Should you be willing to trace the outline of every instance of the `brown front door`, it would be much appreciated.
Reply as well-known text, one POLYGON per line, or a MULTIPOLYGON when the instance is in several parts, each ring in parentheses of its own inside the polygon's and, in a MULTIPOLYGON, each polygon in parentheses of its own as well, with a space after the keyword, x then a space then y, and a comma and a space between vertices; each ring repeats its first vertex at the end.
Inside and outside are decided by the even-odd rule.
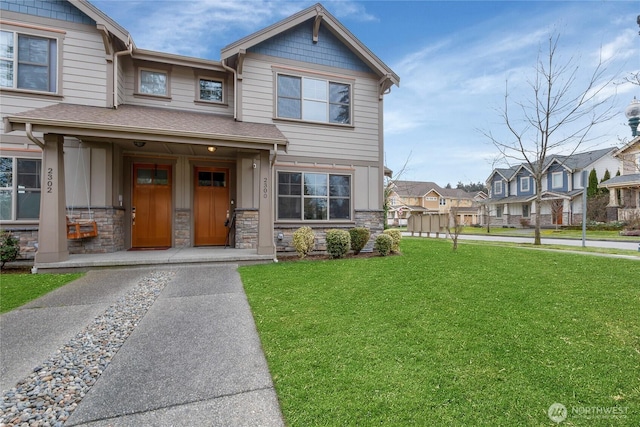
POLYGON ((228 184, 229 173, 228 169, 224 169, 208 167, 196 167, 195 170, 194 200, 195 246, 220 245, 224 245, 227 237, 227 228, 225 224, 229 213, 229 189, 228 184))
POLYGON ((133 164, 133 193, 132 216, 132 248, 154 248, 171 246, 172 222, 172 214, 171 165, 143 164, 133 164))

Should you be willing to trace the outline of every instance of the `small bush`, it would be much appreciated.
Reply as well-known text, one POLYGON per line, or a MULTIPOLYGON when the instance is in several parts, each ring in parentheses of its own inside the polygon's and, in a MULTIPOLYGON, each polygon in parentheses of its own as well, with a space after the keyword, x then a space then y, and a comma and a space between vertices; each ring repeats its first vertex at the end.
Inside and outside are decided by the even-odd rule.
POLYGON ((399 248, 399 244, 402 237, 401 231, 397 230, 388 229, 383 232, 383 233, 389 235, 392 239, 391 253, 398 253, 400 252, 399 248))
POLYGON ((390 235, 383 232, 383 233, 377 236, 374 245, 374 249, 379 252, 381 256, 387 256, 391 251, 393 244, 393 239, 390 235))
POLYGON ((530 220, 526 218, 520 218, 519 222, 520 222, 521 227, 525 228, 529 228, 530 226, 530 220))
POLYGON ((367 228, 363 227, 357 227, 349 230, 350 237, 351 241, 351 248, 356 256, 362 250, 369 240, 370 236, 370 232, 367 228))
POLYGON ((327 251, 331 258, 341 258, 348 252, 351 245, 351 241, 349 232, 344 230, 335 229, 327 230, 326 237, 326 241, 327 251))
POLYGON ((0 269, 4 268, 4 266, 7 262, 11 262, 16 260, 19 253, 19 239, 12 236, 11 233, 3 230, 0 235, 0 269))
POLYGON ((303 258, 307 255, 313 250, 315 241, 315 235, 312 229, 307 226, 303 226, 295 231, 293 234, 293 245, 299 257, 303 258))

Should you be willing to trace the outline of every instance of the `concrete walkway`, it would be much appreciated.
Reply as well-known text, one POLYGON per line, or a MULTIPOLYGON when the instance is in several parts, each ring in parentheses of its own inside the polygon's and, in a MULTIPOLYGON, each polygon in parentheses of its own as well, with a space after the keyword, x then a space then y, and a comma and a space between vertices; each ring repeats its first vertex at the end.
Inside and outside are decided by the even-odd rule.
POLYGON ((119 298, 136 286, 144 276, 160 269, 173 271, 176 275, 169 282, 65 424, 69 426, 284 426, 277 398, 248 303, 235 264, 214 265, 177 265, 154 268, 116 269, 89 271, 84 277, 18 309, 0 316, 0 384, 3 391, 11 388, 68 341, 119 298))

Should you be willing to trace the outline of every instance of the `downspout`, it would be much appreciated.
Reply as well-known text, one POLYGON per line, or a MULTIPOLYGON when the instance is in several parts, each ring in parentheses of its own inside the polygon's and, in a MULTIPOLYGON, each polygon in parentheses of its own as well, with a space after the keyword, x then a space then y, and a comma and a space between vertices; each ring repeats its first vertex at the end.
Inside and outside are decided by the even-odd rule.
POLYGON ((132 55, 133 45, 131 41, 130 36, 127 43, 127 49, 125 50, 114 53, 114 57, 113 64, 114 68, 113 77, 113 108, 117 110, 118 104, 118 57, 127 54, 132 55))
POLYGON ((45 149, 45 143, 36 138, 33 134, 32 128, 32 124, 28 122, 26 123, 25 124, 25 128, 28 139, 35 143, 37 145, 43 150, 45 149))
MULTIPOLYGON (((276 201, 275 180, 275 172, 274 165, 277 158, 278 151, 277 144, 278 143, 274 143, 274 153, 273 157, 270 162, 271 176, 272 179, 271 184, 272 201, 271 210, 273 216, 272 221, 275 230, 276 211, 276 207, 277 199, 276 201)), ((274 262, 278 262, 277 255, 277 245, 276 240, 275 233, 271 233, 273 234, 272 238, 274 239, 272 241, 274 253, 274 262)))
POLYGON ((221 62, 222 67, 226 70, 232 73, 234 77, 234 101, 233 99, 234 105, 234 121, 237 121, 237 107, 238 103, 237 96, 237 89, 238 85, 237 74, 236 70, 226 64, 226 59, 223 59, 221 62))

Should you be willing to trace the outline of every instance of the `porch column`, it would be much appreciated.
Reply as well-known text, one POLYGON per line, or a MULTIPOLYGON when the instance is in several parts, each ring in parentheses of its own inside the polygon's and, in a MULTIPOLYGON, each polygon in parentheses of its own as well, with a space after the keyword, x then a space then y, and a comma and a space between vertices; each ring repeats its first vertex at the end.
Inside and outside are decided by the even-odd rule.
POLYGON ((260 151, 259 193, 259 212, 258 235, 258 244, 257 253, 261 255, 275 255, 273 212, 272 204, 273 194, 273 190, 272 175, 269 151, 260 151))
POLYGON ((35 263, 61 262, 68 259, 69 255, 67 243, 66 222, 66 208, 63 147, 64 139, 63 135, 48 134, 44 135, 45 147, 43 151, 41 180, 42 180, 38 239, 38 250, 35 257, 35 263))
POLYGON ((618 205, 618 190, 614 188, 610 188, 609 191, 609 202, 608 206, 611 207, 617 207, 618 205))

